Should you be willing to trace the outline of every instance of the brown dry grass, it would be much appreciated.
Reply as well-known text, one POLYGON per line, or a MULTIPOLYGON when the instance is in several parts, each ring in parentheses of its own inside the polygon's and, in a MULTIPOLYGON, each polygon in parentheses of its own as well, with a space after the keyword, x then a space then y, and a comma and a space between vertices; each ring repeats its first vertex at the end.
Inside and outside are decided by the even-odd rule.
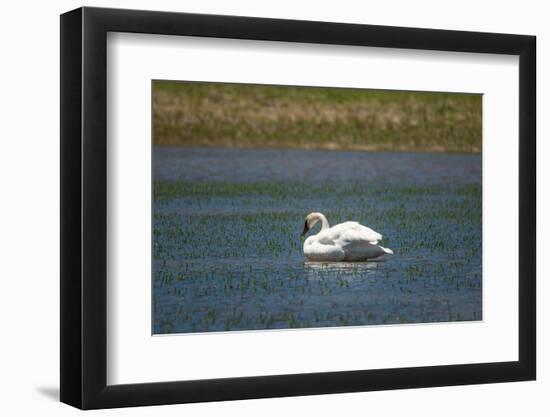
POLYGON ((226 84, 154 81, 153 85, 154 143, 158 145, 217 147, 349 149, 355 150, 481 152, 482 95, 439 93, 405 92, 373 90, 226 84))

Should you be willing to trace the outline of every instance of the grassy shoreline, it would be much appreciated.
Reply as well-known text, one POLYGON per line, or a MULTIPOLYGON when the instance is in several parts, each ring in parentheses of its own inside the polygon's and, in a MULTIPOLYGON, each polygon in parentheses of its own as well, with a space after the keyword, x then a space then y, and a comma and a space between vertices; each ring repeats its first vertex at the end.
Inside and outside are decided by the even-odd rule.
POLYGON ((323 149, 330 150, 449 152, 479 153, 481 149, 482 95, 329 88, 183 82, 153 81, 153 125, 155 145, 194 147, 255 148, 323 149))
POLYGON ((452 149, 437 145, 420 147, 410 146, 392 146, 391 144, 365 145, 356 145, 334 144, 330 143, 326 144, 306 143, 293 144, 283 143, 267 143, 265 142, 260 145, 246 144, 237 144, 233 143, 229 140, 220 139, 211 143, 189 144, 185 143, 177 144, 165 143, 167 144, 155 144, 155 146, 168 147, 218 149, 241 149, 245 150, 262 149, 285 150, 283 149, 300 150, 337 151, 356 152, 408 152, 431 153, 468 154, 480 154, 482 149, 475 147, 468 149, 452 149))

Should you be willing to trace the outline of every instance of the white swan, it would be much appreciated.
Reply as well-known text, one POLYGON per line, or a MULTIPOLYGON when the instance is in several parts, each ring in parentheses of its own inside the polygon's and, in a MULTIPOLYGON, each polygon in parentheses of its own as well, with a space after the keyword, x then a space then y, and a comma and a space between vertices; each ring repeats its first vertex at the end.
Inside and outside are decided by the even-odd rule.
POLYGON ((350 261, 381 260, 389 255, 394 254, 392 250, 378 245, 378 242, 382 239, 382 235, 377 232, 354 221, 349 221, 330 227, 326 218, 322 213, 312 212, 306 218, 304 228, 302 235, 303 236, 319 221, 321 221, 321 228, 320 232, 307 238, 304 243, 304 254, 309 260, 316 261, 331 261, 335 262, 350 261))

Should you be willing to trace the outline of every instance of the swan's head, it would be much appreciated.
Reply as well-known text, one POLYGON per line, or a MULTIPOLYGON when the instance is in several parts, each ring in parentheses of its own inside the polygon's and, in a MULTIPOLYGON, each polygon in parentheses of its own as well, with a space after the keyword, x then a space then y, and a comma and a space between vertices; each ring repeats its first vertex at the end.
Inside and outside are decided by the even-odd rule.
POLYGON ((324 219, 325 218, 323 214, 315 212, 312 212, 306 216, 304 227, 303 231, 301 236, 302 236, 306 235, 309 230, 320 220, 324 219))

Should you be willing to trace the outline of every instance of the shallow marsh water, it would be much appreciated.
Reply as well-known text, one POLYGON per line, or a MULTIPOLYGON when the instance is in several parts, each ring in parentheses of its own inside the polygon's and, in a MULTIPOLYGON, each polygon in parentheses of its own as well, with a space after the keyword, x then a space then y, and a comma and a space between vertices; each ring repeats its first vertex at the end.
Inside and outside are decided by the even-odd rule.
POLYGON ((153 274, 154 333, 173 333, 434 322, 482 320, 481 235, 481 156, 475 154, 396 153, 284 150, 251 150, 155 147, 154 151, 153 274), (300 235, 305 217, 311 211, 323 211, 332 225, 349 219, 358 221, 385 235, 383 245, 392 248, 396 254, 387 262, 341 263, 311 263, 304 259, 300 235))

